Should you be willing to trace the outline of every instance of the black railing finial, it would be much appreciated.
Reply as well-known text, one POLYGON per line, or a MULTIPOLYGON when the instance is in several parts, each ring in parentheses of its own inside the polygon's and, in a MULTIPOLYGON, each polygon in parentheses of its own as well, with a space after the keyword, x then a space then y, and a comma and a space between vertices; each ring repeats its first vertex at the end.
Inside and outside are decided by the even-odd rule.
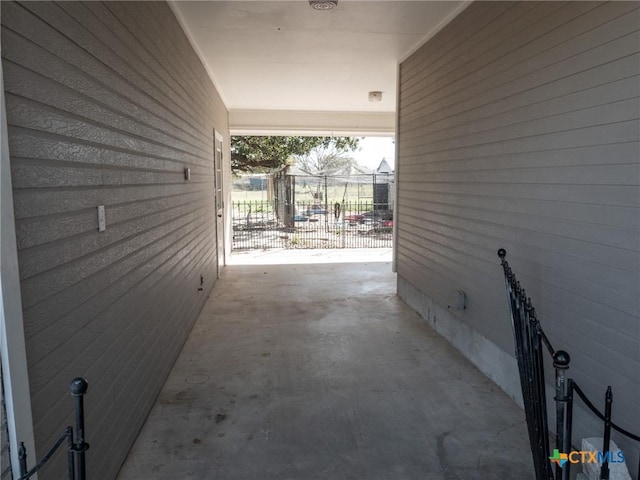
POLYGON ((85 379, 81 377, 76 377, 78 378, 73 379, 70 385, 70 391, 73 396, 84 395, 87 391, 88 387, 88 383, 85 379))
POLYGON ((557 350, 553 356, 553 364, 555 368, 565 369, 569 369, 570 360, 570 356, 567 351, 561 350, 557 350))

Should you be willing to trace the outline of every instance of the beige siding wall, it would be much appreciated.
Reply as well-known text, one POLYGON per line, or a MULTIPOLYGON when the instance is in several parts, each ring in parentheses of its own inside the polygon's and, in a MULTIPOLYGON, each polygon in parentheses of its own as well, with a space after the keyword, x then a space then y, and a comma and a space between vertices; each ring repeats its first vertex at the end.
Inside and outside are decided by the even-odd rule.
MULTIPOLYGON (((227 111, 168 5, 161 2, 2 2, 2 51, 26 340, 37 450, 42 455, 70 420, 72 402, 67 392, 70 379, 80 375, 89 379, 87 433, 91 446, 88 463, 91 479, 113 479, 126 455, 215 280, 216 268, 213 192, 213 128, 228 136, 227 111), (107 231, 97 232, 96 206, 106 206, 107 231), (183 168, 191 168, 191 182, 184 181, 183 168), (198 291, 202 274, 205 290, 198 291)), ((55 478, 61 467, 60 461, 40 478, 55 478)))
POLYGON ((639 92, 640 47, 638 3, 476 2, 401 65, 400 76, 398 184, 399 188, 397 265, 402 296, 417 291, 463 328, 468 328, 512 355, 513 343, 497 248, 506 247, 510 263, 526 288, 554 345, 572 353, 571 374, 593 399, 601 403, 606 385, 613 385, 615 422, 640 432, 640 339, 639 296, 640 237, 639 92), (446 310, 459 288, 467 293, 469 302, 467 311, 446 310))

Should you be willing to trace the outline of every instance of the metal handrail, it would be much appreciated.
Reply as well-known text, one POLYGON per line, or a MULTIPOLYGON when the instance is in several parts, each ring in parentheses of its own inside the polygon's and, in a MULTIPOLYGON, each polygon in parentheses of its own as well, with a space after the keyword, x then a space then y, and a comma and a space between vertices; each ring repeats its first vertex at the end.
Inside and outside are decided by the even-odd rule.
POLYGON ((20 467, 21 475, 18 480, 27 480, 43 467, 58 449, 64 441, 72 437, 72 427, 67 427, 64 434, 60 437, 54 445, 44 457, 40 461, 37 465, 27 472, 26 461, 27 454, 26 453, 26 448, 23 442, 21 442, 18 453, 18 457, 20 462, 20 467))
MULTIPOLYGON (((574 381, 570 379, 572 386, 573 390, 577 393, 585 405, 599 418, 605 422, 605 414, 601 413, 594 405, 580 388, 574 381)), ((613 422, 611 422, 612 429, 617 431, 623 435, 640 443, 640 435, 637 435, 630 432, 617 425, 613 422)))
POLYGON ((74 442, 74 435, 72 426, 67 426, 64 432, 51 449, 42 458, 34 467, 27 471, 27 456, 26 449, 23 442, 21 442, 18 452, 20 476, 17 480, 28 480, 47 463, 61 446, 66 439, 67 441, 67 475, 69 480, 86 480, 85 453, 89 448, 89 444, 84 441, 84 396, 88 389, 88 384, 85 378, 74 378, 70 385, 71 394, 76 400, 75 404, 76 436, 74 442))
MULTIPOLYGON (((562 350, 555 350, 543 330, 538 320, 530 298, 526 294, 506 260, 506 250, 502 248, 497 251, 503 270, 511 316, 524 405, 537 480, 570 480, 570 461, 562 467, 558 461, 554 476, 549 455, 549 441, 547 433, 547 412, 543 358, 539 353, 543 344, 552 358, 555 371, 556 435, 556 447, 558 451, 569 452, 571 448, 573 417, 573 400, 575 392, 589 409, 604 422, 603 459, 600 475, 601 480, 609 479, 608 456, 612 429, 633 440, 640 442, 640 436, 626 430, 612 422, 611 415, 613 398, 610 385, 607 389, 605 396, 605 410, 602 414, 589 399, 573 379, 567 379, 566 375, 570 362, 570 355, 562 350)), ((639 462, 638 478, 640 478, 640 460, 639 462)))

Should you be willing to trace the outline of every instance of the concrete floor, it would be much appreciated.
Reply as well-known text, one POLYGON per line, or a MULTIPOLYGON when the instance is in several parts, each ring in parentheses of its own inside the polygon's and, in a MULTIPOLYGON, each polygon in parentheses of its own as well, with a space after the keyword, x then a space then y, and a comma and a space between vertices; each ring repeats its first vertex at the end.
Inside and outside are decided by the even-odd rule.
POLYGON ((388 262, 352 264, 231 265, 224 270, 120 473, 117 480, 237 479, 276 480, 336 479, 389 480, 416 479, 437 480, 525 480, 534 478, 523 413, 507 396, 427 326, 423 320, 395 296, 395 277, 388 262))

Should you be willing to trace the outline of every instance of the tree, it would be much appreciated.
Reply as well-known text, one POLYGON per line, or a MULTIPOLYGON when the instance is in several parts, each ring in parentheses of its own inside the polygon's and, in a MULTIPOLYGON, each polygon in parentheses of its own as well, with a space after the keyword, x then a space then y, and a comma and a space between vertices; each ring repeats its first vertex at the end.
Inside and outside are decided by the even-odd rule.
MULTIPOLYGON (((322 145, 316 147, 304 155, 295 157, 295 165, 303 172, 309 175, 317 177, 325 176, 325 194, 326 192, 326 176, 340 176, 344 180, 345 194, 349 179, 352 174, 364 173, 363 169, 359 167, 354 159, 348 155, 348 150, 343 148, 339 148, 332 144, 326 146, 322 145)), ((303 178, 302 183, 303 187, 307 187, 315 199, 322 200, 322 181, 317 181, 308 183, 303 178), (315 191, 314 193, 311 186, 315 183, 315 191)))
POLYGON ((332 146, 343 151, 352 151, 358 148, 360 139, 355 137, 303 136, 232 136, 231 141, 231 166, 234 173, 249 172, 261 172, 278 169, 285 165, 290 157, 305 155, 315 148, 321 146, 327 147, 332 146))
POLYGON ((339 174, 351 174, 353 169, 358 170, 357 165, 354 159, 348 156, 348 150, 344 148, 339 148, 332 144, 326 146, 322 145, 316 147, 304 155, 296 156, 296 164, 300 170, 310 175, 319 176, 327 175, 327 176, 339 174))

